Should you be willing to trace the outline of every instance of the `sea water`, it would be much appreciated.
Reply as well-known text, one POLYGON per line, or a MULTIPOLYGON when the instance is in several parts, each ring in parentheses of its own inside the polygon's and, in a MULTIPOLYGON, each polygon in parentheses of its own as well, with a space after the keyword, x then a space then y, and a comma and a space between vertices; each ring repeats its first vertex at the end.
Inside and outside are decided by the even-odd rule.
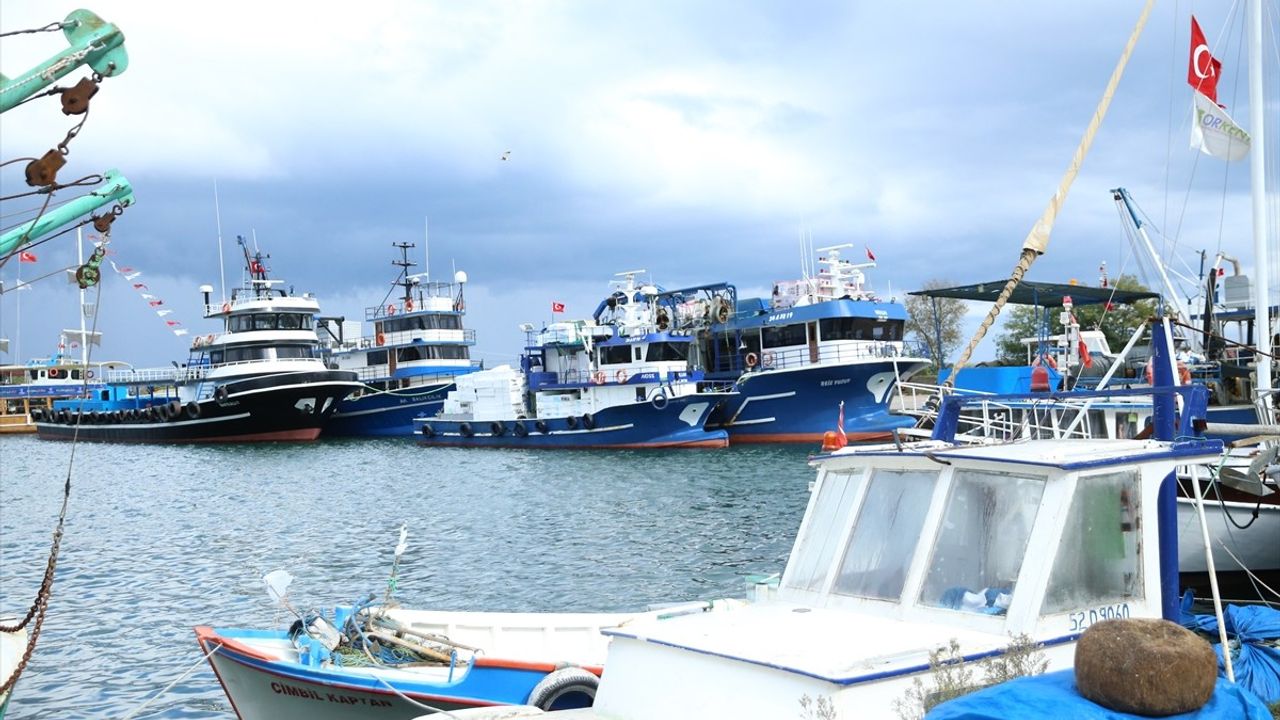
MULTIPOLYGON (((194 639, 194 625, 282 628, 292 617, 269 601, 260 578, 275 568, 295 575, 288 597, 296 608, 331 608, 386 590, 400 524, 411 531, 394 596, 404 606, 439 609, 503 611, 612 611, 642 609, 648 604, 744 595, 747 576, 781 571, 808 499, 807 446, 755 446, 679 451, 542 451, 421 448, 409 440, 325 440, 307 445, 149 446, 78 444, 73 454, 71 501, 49 609, 33 659, 18 683, 7 718, 123 718, 150 699, 141 718, 234 718, 234 713, 194 639)), ((13 436, 0 438, 0 612, 25 613, 36 594, 46 562, 72 454, 71 444, 13 436)))

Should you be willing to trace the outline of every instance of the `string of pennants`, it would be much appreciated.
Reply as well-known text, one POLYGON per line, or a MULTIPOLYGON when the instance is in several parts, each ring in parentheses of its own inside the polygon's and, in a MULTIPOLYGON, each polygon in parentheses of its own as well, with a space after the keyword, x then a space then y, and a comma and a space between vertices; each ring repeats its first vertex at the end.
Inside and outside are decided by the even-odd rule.
POLYGON ((151 293, 147 285, 137 279, 142 275, 141 271, 129 266, 121 266, 111 259, 110 264, 114 271, 124 279, 132 288, 164 322, 167 328, 176 336, 186 336, 189 332, 179 320, 170 317, 174 311, 166 306, 164 300, 151 293))

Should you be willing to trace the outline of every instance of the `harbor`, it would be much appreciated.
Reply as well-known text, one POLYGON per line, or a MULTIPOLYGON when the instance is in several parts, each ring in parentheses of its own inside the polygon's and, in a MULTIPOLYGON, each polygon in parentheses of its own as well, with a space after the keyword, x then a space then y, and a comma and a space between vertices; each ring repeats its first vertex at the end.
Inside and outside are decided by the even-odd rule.
MULTIPOLYGON (((84 717, 298 720, 656 720, 663 718, 986 720, 1033 716, 1266 720, 1280 716, 1280 241, 1274 97, 1280 10, 1269 0, 1193 15, 1179 8, 1045 8, 1062 33, 1026 48, 952 8, 913 23, 913 43, 892 42, 904 19, 865 9, 796 18, 758 7, 726 14, 727 38, 702 15, 618 6, 609 18, 578 7, 503 9, 422 4, 306 14, 235 5, 175 33, 147 8, 105 0, 103 8, 55 13, 29 2, 2 18, 0 274, 0 720, 84 717), (993 49, 965 66, 942 54, 958 27, 993 49), (888 57, 853 90, 812 69, 864 64, 888 57), (761 29, 782 23, 813 40, 801 54, 761 29), (1150 109, 1164 103, 1169 127, 1154 133, 1150 109), (165 89, 202 87, 179 106, 165 89)), ((1012 13, 1002 31, 1041 22, 1012 13)))

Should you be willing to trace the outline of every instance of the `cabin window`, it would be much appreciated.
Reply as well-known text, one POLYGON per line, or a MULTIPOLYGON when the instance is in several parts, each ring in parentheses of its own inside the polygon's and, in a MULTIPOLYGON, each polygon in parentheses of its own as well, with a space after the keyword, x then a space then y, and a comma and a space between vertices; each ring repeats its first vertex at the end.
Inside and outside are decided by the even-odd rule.
POLYGON ((821 320, 819 324, 821 341, 846 340, 865 340, 896 341, 902 339, 904 320, 880 320, 872 318, 850 317, 832 318, 821 320))
POLYGON ((383 331, 388 333, 418 330, 449 329, 461 329, 460 317, 454 315, 419 315, 406 317, 391 317, 383 321, 383 331))
POLYGON ((978 471, 958 471, 951 487, 940 532, 937 537, 920 598, 921 604, 990 614, 1005 614, 1011 598, 1044 490, 1045 478, 978 471))
POLYGON ((779 327, 766 326, 762 330, 762 344, 764 348, 770 348, 803 345, 807 344, 806 324, 797 324, 779 327))
POLYGON ((386 350, 378 350, 367 353, 366 358, 366 364, 371 366, 388 364, 388 354, 386 350))
POLYGON ((309 358, 315 357, 315 347, 307 345, 284 345, 275 347, 275 357, 278 359, 286 359, 309 358))
POLYGON ((1141 566, 1139 474, 1131 471, 1079 477, 1044 599, 1042 614, 1071 611, 1143 596, 1141 566))
POLYGON ((814 510, 797 543, 796 559, 789 569, 788 586, 802 590, 821 591, 824 587, 844 530, 848 523, 853 501, 857 493, 861 471, 853 472, 827 472, 814 502, 814 510))
POLYGON ((917 544, 938 476, 937 471, 899 470, 879 470, 872 478, 857 519, 851 539, 845 551, 833 591, 840 594, 895 601, 901 596, 906 574, 917 544))
POLYGON ((663 342, 650 343, 645 358, 647 362, 685 362, 688 358, 689 343, 663 342))
POLYGON ((217 350, 209 352, 209 359, 211 365, 217 365, 223 363, 224 354, 222 350, 217 350))
POLYGON ((279 328, 283 330, 290 329, 301 329, 301 315, 293 314, 281 314, 279 317, 279 328))
POLYGON ((408 362, 422 360, 451 359, 468 359, 468 349, 464 346, 442 346, 412 345, 396 349, 397 362, 408 362))
POLYGON ((617 364, 622 364, 631 362, 631 351, 630 346, 622 345, 613 345, 609 346, 599 346, 600 365, 617 364))
POLYGON ((253 330, 272 330, 277 329, 277 316, 273 314, 257 314, 253 316, 253 330))

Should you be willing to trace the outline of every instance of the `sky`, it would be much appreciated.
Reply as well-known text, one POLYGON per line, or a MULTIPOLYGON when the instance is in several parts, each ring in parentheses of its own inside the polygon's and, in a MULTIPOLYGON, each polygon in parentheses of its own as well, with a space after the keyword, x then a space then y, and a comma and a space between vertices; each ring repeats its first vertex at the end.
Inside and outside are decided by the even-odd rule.
MULTIPOLYGON (((116 221, 111 258, 143 273, 136 279, 175 312, 161 320, 123 278, 105 272, 96 319, 105 340, 94 356, 151 367, 186 358, 189 337, 174 337, 163 320, 176 318, 195 336, 217 329, 200 315, 199 285, 219 285, 219 223, 229 282, 240 279, 237 234, 257 241, 274 276, 319 297, 324 314, 361 318, 365 307, 381 304, 396 273, 394 242, 428 243, 431 279, 467 272, 467 325, 478 332, 474 355, 491 364, 513 361, 523 341, 518 324, 550 321, 552 301, 566 304, 565 318, 588 317, 619 271, 641 269, 666 288, 729 281, 746 297, 801 274, 801 236, 819 246, 850 243, 877 256, 869 281, 882 296, 899 298, 930 280, 969 283, 1007 278, 1025 236, 1055 191, 1142 8, 1136 1, 914 3, 814 2, 370 2, 342 5, 245 2, 201 4, 100 0, 87 7, 125 31, 128 71, 104 81, 60 180, 117 168, 132 182, 138 202, 116 221)), ((1112 276, 1138 269, 1108 189, 1125 186, 1150 218, 1160 252, 1195 263, 1192 252, 1227 250, 1252 270, 1248 164, 1224 164, 1188 149, 1191 92, 1186 83, 1189 15, 1194 12, 1224 68, 1218 98, 1246 129, 1249 120, 1241 7, 1206 2, 1157 5, 1032 279, 1096 284, 1101 261, 1112 276)), ((78 326, 75 289, 56 276, 0 296, 0 336, 11 340, 7 363, 55 352, 60 328, 78 326)), ((0 158, 43 155, 74 123, 48 98, 29 103, 0 117, 0 158)), ((66 46, 59 33, 0 40, 0 69, 14 77, 66 46)), ((72 264, 76 245, 69 234, 36 248, 36 264, 11 262, 0 271, 6 287, 72 264)), ((0 30, 40 27, 66 15, 46 0, 6 0, 0 7, 0 30)), ((1269 84, 1276 85, 1277 0, 1264 0, 1269 84)), ((24 192, 21 162, 0 169, 3 195, 24 192)), ((14 199, 3 206, 5 228, 32 203, 14 199)), ((972 329, 987 307, 974 305, 966 324, 972 329)), ((988 340, 976 359, 995 356, 988 340)))

